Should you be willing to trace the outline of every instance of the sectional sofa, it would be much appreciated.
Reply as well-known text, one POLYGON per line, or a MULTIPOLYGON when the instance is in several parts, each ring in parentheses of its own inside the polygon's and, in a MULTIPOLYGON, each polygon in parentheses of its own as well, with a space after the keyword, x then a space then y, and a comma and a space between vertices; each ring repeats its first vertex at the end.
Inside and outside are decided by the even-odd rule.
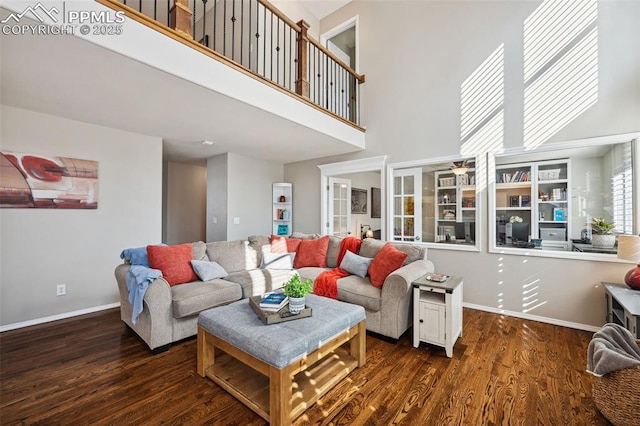
MULTIPOLYGON (((223 268, 226 276, 203 281, 197 278, 190 282, 172 285, 164 278, 157 278, 150 283, 144 295, 142 310, 134 324, 132 317, 133 307, 129 300, 126 274, 132 266, 126 261, 116 267, 115 274, 119 290, 121 307, 121 319, 144 340, 154 353, 168 349, 170 344, 197 334, 197 315, 204 310, 280 288, 296 272, 303 278, 316 279, 322 272, 336 267, 342 238, 330 236, 324 260, 316 266, 306 266, 295 269, 278 262, 265 262, 271 259, 271 236, 251 236, 247 240, 190 243, 193 259, 205 265, 213 261, 223 268)), ((393 339, 399 338, 411 325, 411 282, 429 272, 433 272, 434 266, 427 258, 427 248, 416 245, 401 243, 391 243, 395 248, 407 254, 402 266, 388 275, 380 288, 373 286, 368 275, 364 277, 352 275, 341 278, 337 281, 337 299, 363 306, 365 310, 368 330, 393 339)), ((358 255, 368 258, 375 258, 385 243, 375 239, 364 239, 358 255)), ((321 237, 317 235, 295 234, 291 238, 309 240, 321 237)))

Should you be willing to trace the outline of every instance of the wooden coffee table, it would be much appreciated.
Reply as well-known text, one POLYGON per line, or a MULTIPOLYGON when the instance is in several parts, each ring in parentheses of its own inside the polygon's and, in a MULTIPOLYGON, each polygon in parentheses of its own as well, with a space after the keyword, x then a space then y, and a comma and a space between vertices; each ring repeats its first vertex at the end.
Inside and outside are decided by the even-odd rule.
POLYGON ((366 327, 364 309, 359 306, 308 294, 306 303, 314 309, 312 317, 265 326, 245 299, 226 306, 211 309, 200 314, 198 330, 197 374, 211 379, 271 424, 288 425, 350 373, 354 369, 366 363, 366 327))

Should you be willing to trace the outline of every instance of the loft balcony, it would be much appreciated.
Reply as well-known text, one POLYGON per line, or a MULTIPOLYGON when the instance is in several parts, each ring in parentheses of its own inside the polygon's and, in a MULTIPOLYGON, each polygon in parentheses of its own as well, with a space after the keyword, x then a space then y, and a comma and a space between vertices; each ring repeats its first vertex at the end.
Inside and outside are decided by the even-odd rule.
MULTIPOLYGON (((364 130, 359 117, 359 91, 364 79, 309 36, 305 22, 294 23, 268 2, 253 0, 135 0, 82 2, 83 10, 98 13, 124 11, 126 18, 120 35, 73 34, 52 36, 1 36, 3 69, 2 80, 2 104, 164 138, 165 158, 176 161, 191 161, 226 152, 233 152, 283 163, 364 150, 364 130), (203 140, 213 140, 214 146, 205 148, 199 143, 203 140)), ((6 2, 0 9, 2 17, 23 12, 24 2, 6 2)))

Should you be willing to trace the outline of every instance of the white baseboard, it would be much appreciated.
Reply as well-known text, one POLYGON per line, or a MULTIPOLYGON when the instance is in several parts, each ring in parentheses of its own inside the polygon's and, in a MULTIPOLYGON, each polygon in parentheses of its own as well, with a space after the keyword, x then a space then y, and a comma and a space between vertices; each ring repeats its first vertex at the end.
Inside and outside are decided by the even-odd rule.
POLYGON ((60 314, 44 317, 26 321, 0 326, 0 332, 3 332, 26 327, 73 317, 119 307, 121 303, 117 302, 112 304, 103 305, 60 314))
POLYGON ((593 332, 599 331, 601 327, 577 323, 560 320, 557 319, 528 314, 514 311, 510 311, 486 306, 467 303, 463 303, 463 307, 509 316, 555 325, 581 330, 593 332))

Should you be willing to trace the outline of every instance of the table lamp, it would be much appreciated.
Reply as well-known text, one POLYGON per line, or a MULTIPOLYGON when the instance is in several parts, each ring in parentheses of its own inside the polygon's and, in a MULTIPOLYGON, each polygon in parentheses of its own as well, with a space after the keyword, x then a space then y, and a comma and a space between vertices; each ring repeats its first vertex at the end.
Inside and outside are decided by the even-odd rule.
MULTIPOLYGON (((640 236, 634 235, 620 235, 618 238, 618 246, 617 257, 621 259, 630 260, 636 262, 640 262, 640 236)), ((640 290, 640 264, 628 271, 625 277, 625 283, 630 287, 636 290, 640 290)))

